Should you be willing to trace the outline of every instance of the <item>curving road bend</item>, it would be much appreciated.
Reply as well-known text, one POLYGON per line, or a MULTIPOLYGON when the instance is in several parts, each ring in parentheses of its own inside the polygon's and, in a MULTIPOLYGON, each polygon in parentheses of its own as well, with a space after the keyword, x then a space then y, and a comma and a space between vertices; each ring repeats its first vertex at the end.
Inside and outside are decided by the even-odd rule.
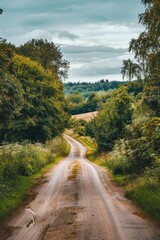
POLYGON ((111 181, 108 177, 105 170, 89 162, 85 157, 86 150, 84 146, 69 136, 65 135, 65 137, 70 144, 71 148, 69 156, 59 163, 56 167, 52 168, 46 176, 46 180, 44 184, 38 188, 36 197, 27 207, 23 209, 13 218, 9 221, 8 225, 12 230, 10 236, 3 239, 14 240, 66 240, 64 239, 79 240, 160 240, 160 231, 150 223, 137 214, 137 209, 132 205, 130 201, 124 198, 123 193, 111 181))

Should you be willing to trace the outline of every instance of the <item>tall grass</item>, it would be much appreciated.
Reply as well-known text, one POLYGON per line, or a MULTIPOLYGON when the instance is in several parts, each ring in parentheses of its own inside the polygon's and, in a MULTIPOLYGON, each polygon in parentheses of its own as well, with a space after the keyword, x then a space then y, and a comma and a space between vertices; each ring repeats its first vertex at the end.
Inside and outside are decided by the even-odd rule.
POLYGON ((58 158, 62 157, 68 154, 69 150, 68 144, 66 142, 62 137, 57 137, 51 141, 46 143, 46 145, 38 144, 31 144, 27 143, 19 144, 10 144, 4 145, 0 147, 0 208, 0 220, 7 216, 14 208, 16 208, 25 197, 27 193, 33 184, 35 175, 43 169, 49 164, 54 164, 58 158))
POLYGON ((150 170, 147 170, 144 175, 138 178, 133 182, 127 186, 126 195, 129 198, 133 200, 147 212, 152 216, 160 220, 160 167, 158 168, 150 170))

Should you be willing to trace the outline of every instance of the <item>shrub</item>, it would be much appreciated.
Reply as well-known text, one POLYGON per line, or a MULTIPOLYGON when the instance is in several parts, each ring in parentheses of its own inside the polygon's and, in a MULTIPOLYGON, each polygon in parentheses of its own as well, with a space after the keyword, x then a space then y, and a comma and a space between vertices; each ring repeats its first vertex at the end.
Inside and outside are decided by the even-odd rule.
POLYGON ((109 168, 113 174, 122 175, 123 175, 131 173, 132 169, 131 163, 128 161, 127 154, 126 143, 123 139, 116 142, 114 149, 110 155, 112 156, 109 159, 106 163, 109 168))

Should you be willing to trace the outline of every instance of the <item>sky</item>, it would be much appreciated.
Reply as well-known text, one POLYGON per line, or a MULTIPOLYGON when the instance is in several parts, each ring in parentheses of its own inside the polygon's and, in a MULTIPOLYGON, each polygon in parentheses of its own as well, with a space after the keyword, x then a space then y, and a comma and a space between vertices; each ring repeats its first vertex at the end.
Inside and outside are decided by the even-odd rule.
POLYGON ((3 10, 3 14, 0 17, 0 36, 6 39, 17 46, 26 42, 33 38, 37 39, 42 38, 53 42, 61 47, 64 58, 70 62, 70 66, 69 77, 67 81, 78 82, 86 81, 93 82, 103 79, 116 80, 122 80, 121 69, 123 59, 134 58, 128 51, 129 43, 132 38, 136 38, 142 30, 142 26, 138 22, 138 14, 143 12, 144 10, 140 0, 55 0, 0 0, 0 6, 3 10))

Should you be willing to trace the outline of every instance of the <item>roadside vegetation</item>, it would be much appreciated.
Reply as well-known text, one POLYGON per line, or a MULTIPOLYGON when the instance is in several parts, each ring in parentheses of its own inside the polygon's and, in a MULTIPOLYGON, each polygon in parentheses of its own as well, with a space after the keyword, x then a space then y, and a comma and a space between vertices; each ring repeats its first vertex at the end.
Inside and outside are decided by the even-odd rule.
POLYGON ((61 158, 68 153, 68 147, 61 136, 68 123, 70 117, 68 111, 63 91, 63 85, 62 80, 66 78, 68 73, 69 63, 64 59, 59 47, 52 42, 41 39, 33 39, 26 43, 18 47, 8 42, 4 39, 0 38, 0 200, 0 220, 4 219, 10 213, 17 207, 26 196, 28 192, 34 184, 34 179, 42 174, 49 167, 54 164, 61 158))
POLYGON ((54 139, 45 143, 45 145, 39 144, 31 144, 26 142, 19 144, 10 144, 4 145, 0 147, 0 200, 0 220, 2 220, 17 207, 26 196, 31 188, 34 184, 36 179, 42 175, 45 171, 56 163, 60 159, 65 156, 69 153, 69 146, 67 142, 61 137, 57 137, 54 139))
MULTIPOLYGON (((109 171, 112 179, 117 182, 118 185, 125 187, 125 196, 132 200, 136 203, 151 216, 160 221, 160 162, 159 157, 153 162, 149 164, 145 162, 139 166, 139 160, 136 156, 137 152, 141 147, 137 145, 137 148, 133 150, 128 149, 124 149, 123 140, 119 140, 114 146, 113 150, 105 152, 106 151, 99 151, 98 146, 94 138, 87 136, 83 136, 76 132, 75 128, 73 132, 66 132, 75 138, 83 144, 87 149, 87 153, 86 155, 89 160, 94 163, 107 168, 109 171), (129 151, 132 151, 133 156, 128 155, 129 151), (138 166, 136 169, 136 165, 138 166)), ((141 149, 139 153, 140 160, 142 155, 142 162, 145 157, 143 157, 146 153, 141 149)), ((150 158, 148 155, 146 160, 150 158)))
MULTIPOLYGON (((160 1, 141 1, 145 6, 145 12, 139 16, 140 23, 144 25, 145 29, 137 39, 132 39, 130 43, 129 50, 135 54, 136 63, 129 60, 124 60, 122 70, 122 74, 130 79, 136 77, 143 85, 143 91, 135 95, 131 94, 127 86, 122 86, 118 89, 110 93, 107 100, 101 107, 96 117, 89 123, 82 121, 72 120, 73 131, 84 137, 89 136, 98 144, 96 149, 90 147, 90 154, 88 154, 89 159, 108 168, 113 178, 121 185, 125 186, 126 190, 126 196, 134 201, 153 217, 160 220, 160 132, 160 67, 159 69, 160 57, 159 53, 160 45, 159 39, 160 37, 159 25, 160 27, 160 17, 158 9, 160 9, 160 1)), ((88 145, 87 141, 82 142, 88 145)))
POLYGON ((9 43, 2 39, 0 42, 0 143, 5 142, 20 142, 26 140, 33 142, 45 142, 55 137, 63 132, 67 124, 69 117, 63 90, 62 79, 66 77, 68 68, 68 63, 64 60, 59 48, 52 43, 41 39, 37 40, 33 39, 25 44, 17 47, 9 43))

